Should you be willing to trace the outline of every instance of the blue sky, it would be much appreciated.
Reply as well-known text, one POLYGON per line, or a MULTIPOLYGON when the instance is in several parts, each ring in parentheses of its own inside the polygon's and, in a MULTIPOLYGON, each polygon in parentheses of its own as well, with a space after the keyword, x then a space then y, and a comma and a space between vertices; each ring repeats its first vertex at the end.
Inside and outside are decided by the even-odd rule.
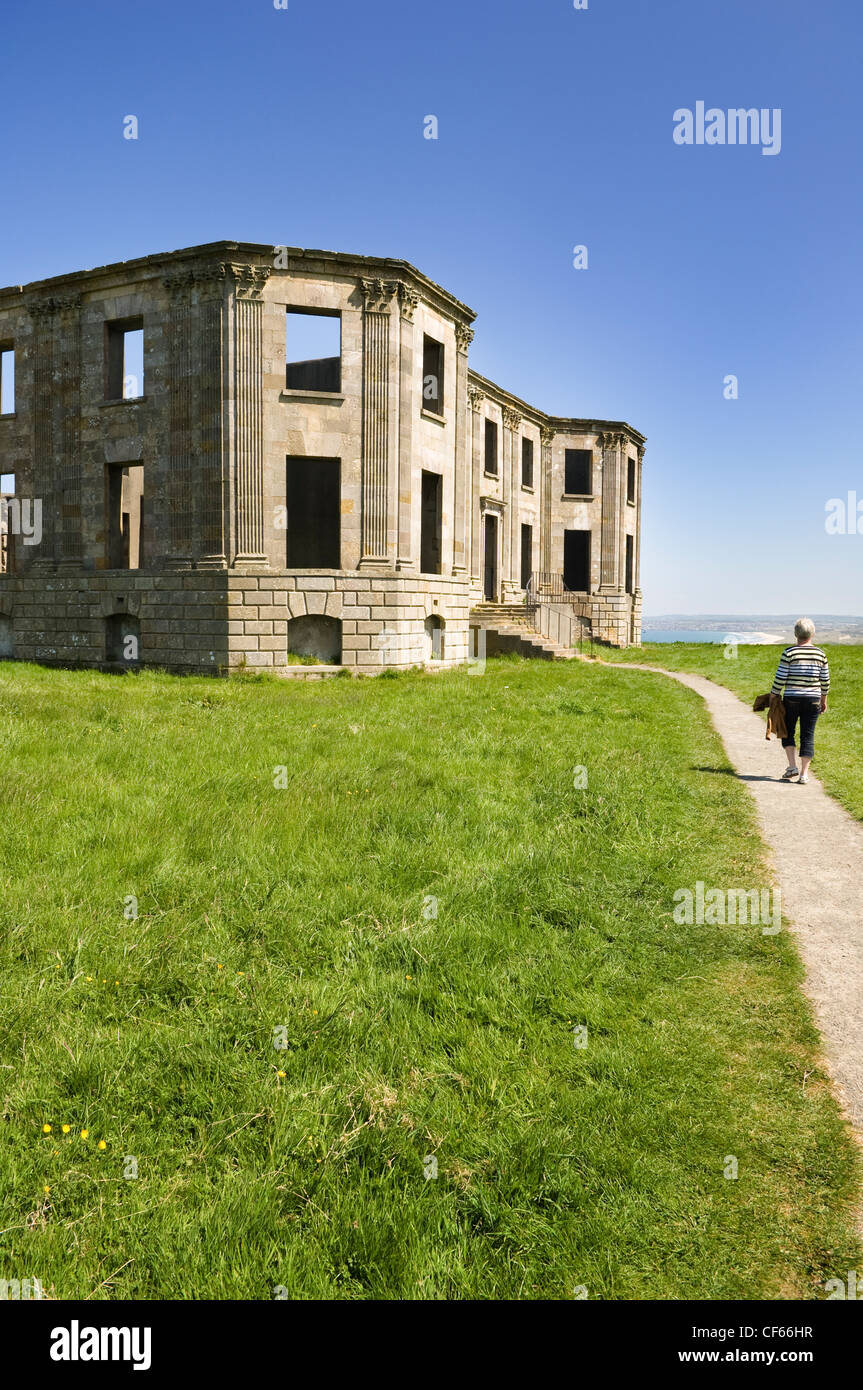
POLYGON ((267 1, 30 3, 4 4, 4 111, 0 283, 10 284, 224 237, 404 257, 478 310, 472 366, 549 412, 628 420, 646 435, 642 585, 647 613, 862 612, 863 535, 827 535, 824 504, 863 487, 857 408, 861 393, 860 161, 863 22, 859 0, 743 0, 589 0, 585 11, 564 0, 411 3, 407 0, 290 0, 286 11, 267 1), (709 107, 782 109, 782 148, 775 157, 751 146, 675 145, 673 113, 701 100, 709 107), (573 269, 573 246, 588 247, 588 270, 573 269), (138 116, 139 139, 123 139, 123 118, 138 116), (428 114, 439 118, 438 140, 422 138, 428 114), (739 399, 723 399, 728 374, 739 377, 739 399))

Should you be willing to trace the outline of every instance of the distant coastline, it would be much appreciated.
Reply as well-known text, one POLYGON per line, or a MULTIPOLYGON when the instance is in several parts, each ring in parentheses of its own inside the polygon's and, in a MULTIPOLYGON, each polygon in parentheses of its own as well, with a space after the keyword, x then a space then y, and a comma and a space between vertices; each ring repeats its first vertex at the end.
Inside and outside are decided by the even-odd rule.
MULTIPOLYGON (((720 641, 735 637, 744 644, 762 644, 785 643, 793 640, 793 626, 800 613, 789 615, 762 614, 742 616, 738 614, 670 614, 644 616, 642 627, 644 641, 720 641)), ((816 641, 828 643, 863 644, 863 616, 829 615, 814 613, 810 614, 816 626, 816 641)))

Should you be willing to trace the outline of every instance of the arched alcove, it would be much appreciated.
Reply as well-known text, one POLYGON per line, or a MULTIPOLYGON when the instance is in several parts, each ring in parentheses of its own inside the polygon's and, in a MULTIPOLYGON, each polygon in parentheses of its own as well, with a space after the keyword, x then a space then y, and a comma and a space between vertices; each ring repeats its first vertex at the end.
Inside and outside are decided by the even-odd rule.
POLYGON ((444 621, 438 614, 431 614, 424 621, 425 643, 424 660, 443 661, 445 654, 445 626, 444 621))
POLYGON ((111 613, 106 618, 106 642, 105 647, 106 661, 120 663, 131 666, 140 663, 140 622, 136 615, 125 613, 111 613))
POLYGON ((290 619, 288 623, 287 640, 289 653, 298 656, 309 656, 327 664, 341 664, 342 626, 340 619, 320 614, 309 614, 290 619))

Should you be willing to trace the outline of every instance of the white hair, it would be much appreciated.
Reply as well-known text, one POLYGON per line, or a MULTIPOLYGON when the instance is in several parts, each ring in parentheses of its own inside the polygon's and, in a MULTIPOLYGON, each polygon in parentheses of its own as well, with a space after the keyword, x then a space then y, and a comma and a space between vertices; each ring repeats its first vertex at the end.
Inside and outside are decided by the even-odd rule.
POLYGON ((811 619, 805 617, 800 619, 795 623, 794 628, 795 636, 799 642, 807 642, 814 636, 815 630, 815 626, 811 619))

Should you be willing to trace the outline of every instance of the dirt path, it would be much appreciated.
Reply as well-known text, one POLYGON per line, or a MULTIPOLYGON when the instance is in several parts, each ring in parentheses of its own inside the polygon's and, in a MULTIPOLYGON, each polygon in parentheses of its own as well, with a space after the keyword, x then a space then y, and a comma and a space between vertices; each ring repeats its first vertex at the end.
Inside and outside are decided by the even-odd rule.
POLYGON ((859 1136, 863 1140, 863 826, 830 797, 811 773, 807 786, 777 781, 787 762, 778 739, 765 740, 765 722, 729 690, 705 678, 645 665, 614 665, 617 670, 639 669, 662 674, 690 687, 704 699, 732 765, 755 799, 762 835, 770 850, 782 895, 782 907, 792 924, 806 970, 806 990, 814 1005, 828 1063, 841 1100, 859 1136))

